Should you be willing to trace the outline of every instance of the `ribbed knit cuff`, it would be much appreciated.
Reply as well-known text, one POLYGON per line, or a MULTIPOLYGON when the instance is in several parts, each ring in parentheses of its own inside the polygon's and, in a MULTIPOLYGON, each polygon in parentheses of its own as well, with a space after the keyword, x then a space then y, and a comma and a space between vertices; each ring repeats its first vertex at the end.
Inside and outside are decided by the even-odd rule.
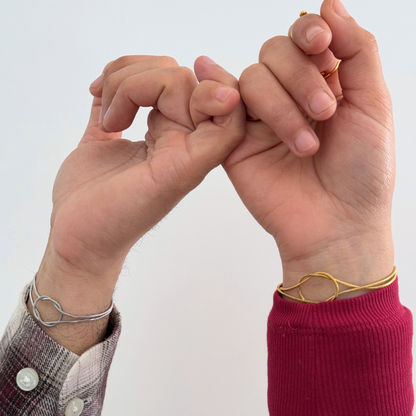
POLYGON ((357 297, 313 304, 307 304, 290 301, 280 296, 279 292, 276 291, 274 295, 274 306, 269 318, 269 325, 277 326, 290 324, 291 328, 304 329, 328 329, 343 332, 349 329, 357 330, 361 326, 372 326, 382 321, 386 324, 396 321, 398 317, 403 314, 403 306, 400 302, 398 287, 398 277, 392 284, 384 288, 376 290, 370 293, 357 297))
POLYGON ((268 402, 270 416, 411 416, 414 403, 412 379, 412 342, 413 328, 411 311, 400 304, 397 279, 391 285, 358 297, 314 304, 292 302, 280 297, 277 291, 274 296, 274 304, 268 320, 268 402))

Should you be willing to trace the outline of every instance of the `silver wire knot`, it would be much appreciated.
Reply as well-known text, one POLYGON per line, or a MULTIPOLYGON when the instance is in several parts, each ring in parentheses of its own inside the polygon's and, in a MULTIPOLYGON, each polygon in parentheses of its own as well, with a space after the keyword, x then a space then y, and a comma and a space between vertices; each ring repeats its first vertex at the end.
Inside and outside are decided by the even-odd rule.
POLYGON ((35 275, 31 284, 30 289, 30 299, 33 310, 33 314, 36 320, 46 327, 52 327, 58 324, 63 323, 75 323, 88 322, 98 320, 103 318, 109 315, 112 311, 114 306, 113 299, 112 299, 110 308, 102 313, 91 315, 74 315, 64 312, 61 306, 57 301, 53 299, 48 296, 43 295, 39 295, 36 286, 36 275, 35 275), (41 317, 39 312, 37 308, 38 303, 44 301, 50 301, 54 306, 59 313, 59 319, 55 321, 44 321, 41 317), (65 315, 76 320, 62 320, 65 315), (32 291, 34 291, 37 297, 34 301, 33 298, 32 291))

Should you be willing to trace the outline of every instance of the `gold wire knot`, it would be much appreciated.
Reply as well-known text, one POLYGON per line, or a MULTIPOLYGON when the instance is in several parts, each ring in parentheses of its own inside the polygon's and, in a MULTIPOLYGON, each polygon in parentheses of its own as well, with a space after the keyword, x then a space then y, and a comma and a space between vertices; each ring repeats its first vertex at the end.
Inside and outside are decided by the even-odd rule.
POLYGON ((329 78, 331 76, 337 72, 339 68, 341 61, 342 60, 338 60, 338 61, 335 67, 331 71, 327 72, 323 71, 321 74, 324 78, 325 79, 329 78))
POLYGON ((294 300, 300 301, 304 303, 308 303, 315 304, 320 303, 320 301, 312 301, 305 299, 302 293, 300 286, 304 283, 308 281, 313 277, 321 277, 330 280, 334 283, 335 289, 335 293, 329 298, 325 300, 325 302, 332 301, 336 299, 339 295, 350 292, 356 291, 362 289, 374 290, 382 288, 387 286, 394 282, 397 277, 397 269, 395 266, 392 273, 388 276, 376 282, 374 282, 364 286, 359 286, 345 282, 344 282, 333 277, 329 274, 324 272, 318 272, 311 274, 304 275, 300 280, 299 283, 291 287, 285 288, 282 287, 283 283, 279 284, 277 291, 281 294, 294 300), (297 288, 300 298, 297 298, 284 292, 297 288), (345 285, 346 286, 351 288, 340 292, 339 284, 345 285))

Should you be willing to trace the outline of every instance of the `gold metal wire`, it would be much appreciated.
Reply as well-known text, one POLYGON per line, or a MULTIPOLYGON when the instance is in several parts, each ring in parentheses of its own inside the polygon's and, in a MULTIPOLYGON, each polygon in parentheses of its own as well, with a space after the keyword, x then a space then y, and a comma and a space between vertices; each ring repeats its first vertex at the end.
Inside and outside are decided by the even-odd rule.
POLYGON ((333 277, 329 274, 324 272, 318 272, 311 274, 304 275, 300 280, 299 283, 291 287, 285 288, 282 287, 283 283, 279 284, 277 291, 284 296, 300 302, 315 304, 320 303, 320 301, 311 301, 304 298, 301 289, 301 285, 314 277, 320 277, 333 281, 335 288, 335 293, 329 298, 324 301, 326 302, 335 300, 339 295, 363 289, 374 290, 386 287, 395 281, 397 277, 397 269, 395 266, 392 273, 388 276, 378 281, 363 286, 359 286, 345 282, 344 282, 333 277), (284 292, 297 288, 300 298, 295 297, 284 292), (349 289, 340 292, 339 284, 349 287, 349 289))
POLYGON ((338 60, 338 61, 334 69, 329 72, 321 72, 321 75, 326 79, 328 78, 337 72, 339 68, 341 61, 342 60, 338 60))

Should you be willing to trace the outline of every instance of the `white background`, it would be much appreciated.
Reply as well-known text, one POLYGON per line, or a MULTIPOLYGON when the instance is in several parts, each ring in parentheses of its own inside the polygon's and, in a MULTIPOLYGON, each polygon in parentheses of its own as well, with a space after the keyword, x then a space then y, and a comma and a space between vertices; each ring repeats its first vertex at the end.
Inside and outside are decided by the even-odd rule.
MULTIPOLYGON (((99 75, 107 62, 125 54, 172 55, 180 64, 192 67, 194 59, 202 53, 209 56, 238 76, 244 68, 256 61, 262 42, 278 34, 285 34, 302 9, 319 13, 320 1, 172 0, 133 1, 129 0, 15 0, 0 2, 0 144, 0 334, 16 306, 20 290, 33 276, 39 266, 48 237, 52 187, 55 175, 64 158, 76 147, 87 122, 91 101, 87 86, 99 75)), ((110 374, 103 415, 189 416, 267 415, 266 322, 275 288, 281 280, 279 257, 274 242, 251 217, 239 200, 222 170, 218 168, 157 227, 141 240, 129 256, 115 295, 116 302, 123 315, 124 328, 110 374)), ((416 180, 415 156, 416 88, 415 28, 416 2, 412 0, 345 0, 346 7, 357 21, 377 36, 386 77, 394 101, 397 139, 397 181, 394 205, 394 237, 402 303, 416 312, 415 292, 416 180)), ((141 140, 145 132, 145 111, 124 137, 141 140)))

